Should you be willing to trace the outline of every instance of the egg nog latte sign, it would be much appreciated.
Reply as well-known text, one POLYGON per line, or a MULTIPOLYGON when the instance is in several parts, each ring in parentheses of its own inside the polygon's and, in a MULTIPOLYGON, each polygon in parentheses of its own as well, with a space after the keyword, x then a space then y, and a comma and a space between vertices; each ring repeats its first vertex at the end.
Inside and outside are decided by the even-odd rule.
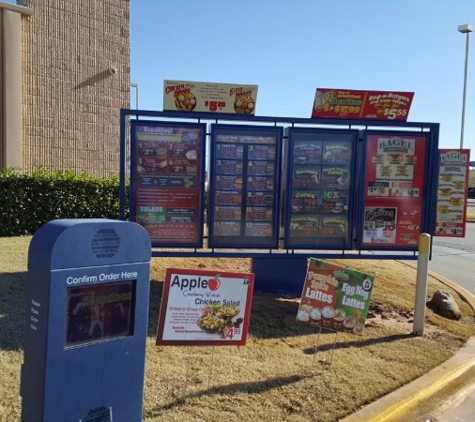
POLYGON ((311 258, 309 264, 296 320, 335 331, 343 331, 355 334, 362 335, 369 306, 374 280, 373 276, 332 264, 322 260, 311 258))
POLYGON ((166 277, 162 297, 156 341, 156 345, 245 345, 248 331, 254 281, 254 274, 248 273, 235 273, 185 269, 172 269, 166 269, 166 277))

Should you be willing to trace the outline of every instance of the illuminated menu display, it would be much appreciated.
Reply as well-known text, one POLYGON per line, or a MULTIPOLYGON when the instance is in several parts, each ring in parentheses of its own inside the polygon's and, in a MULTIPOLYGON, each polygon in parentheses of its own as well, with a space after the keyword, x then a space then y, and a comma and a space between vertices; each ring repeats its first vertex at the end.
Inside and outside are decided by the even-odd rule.
POLYGON ((197 247, 202 245, 202 184, 204 170, 202 164, 204 153, 206 126, 202 124, 138 122, 132 124, 132 162, 131 171, 133 203, 132 216, 134 221, 142 225, 147 231, 151 238, 153 246, 182 246, 197 247))
POLYGON ((371 133, 367 135, 366 143, 363 222, 362 244, 366 246, 390 246, 417 248, 419 236, 421 232, 423 199, 427 140, 425 135, 406 133, 371 133))
POLYGON ((451 150, 443 149, 439 151, 438 195, 437 196, 437 201, 436 236, 459 237, 464 237, 466 226, 467 194, 467 187, 469 183, 469 174, 470 150, 466 149, 451 150))
POLYGON ((252 126, 212 125, 210 190, 209 247, 225 247, 242 246, 259 248, 278 247, 279 204, 279 166, 281 150, 282 129, 252 126))
POLYGON ((355 144, 357 139, 357 131, 320 130, 295 128, 289 130, 289 165, 287 173, 287 194, 289 198, 286 211, 287 219, 285 234, 285 244, 287 248, 311 248, 324 246, 330 248, 335 247, 342 248, 349 247, 350 219, 352 203, 352 186, 355 144))

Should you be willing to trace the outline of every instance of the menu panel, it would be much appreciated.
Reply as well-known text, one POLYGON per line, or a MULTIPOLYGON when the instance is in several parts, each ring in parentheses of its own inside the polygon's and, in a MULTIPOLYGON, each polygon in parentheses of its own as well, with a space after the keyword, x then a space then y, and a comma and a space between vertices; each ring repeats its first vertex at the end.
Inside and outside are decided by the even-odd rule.
POLYGON ((153 246, 180 246, 197 247, 202 245, 202 184, 203 177, 202 158, 204 154, 204 138, 207 126, 199 124, 151 122, 133 121, 132 126, 132 161, 131 169, 132 191, 131 218, 145 228, 150 236, 153 246))
POLYGON ((353 179, 357 136, 357 132, 350 130, 327 130, 292 128, 289 132, 289 166, 287 170, 287 192, 285 239, 285 248, 350 248, 350 230, 351 212, 348 198, 353 194, 353 179))
POLYGON ((211 157, 209 241, 209 247, 223 247, 274 248, 278 246, 279 202, 280 183, 279 168, 281 151, 282 129, 256 126, 212 125, 211 157))
POLYGON ((467 189, 469 182, 469 174, 470 150, 466 149, 450 150, 444 149, 439 151, 439 166, 438 187, 436 228, 435 235, 439 236, 456 237, 465 237, 467 201, 467 189))
POLYGON ((424 182, 426 167, 425 163, 426 159, 427 140, 426 135, 406 133, 382 133, 368 133, 366 139, 364 194, 363 229, 360 243, 364 246, 404 247, 416 249, 421 231, 424 195, 424 182))

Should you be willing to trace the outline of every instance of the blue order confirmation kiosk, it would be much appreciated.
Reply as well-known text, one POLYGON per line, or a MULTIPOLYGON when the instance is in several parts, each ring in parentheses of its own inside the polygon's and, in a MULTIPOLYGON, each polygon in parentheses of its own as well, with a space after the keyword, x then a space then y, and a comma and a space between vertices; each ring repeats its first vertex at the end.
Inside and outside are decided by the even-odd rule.
POLYGON ((51 221, 42 226, 34 235, 29 248, 28 273, 26 288, 26 331, 24 360, 21 383, 22 407, 22 422, 142 422, 143 389, 148 310, 151 245, 149 236, 141 226, 130 222, 101 219, 67 219, 51 221))

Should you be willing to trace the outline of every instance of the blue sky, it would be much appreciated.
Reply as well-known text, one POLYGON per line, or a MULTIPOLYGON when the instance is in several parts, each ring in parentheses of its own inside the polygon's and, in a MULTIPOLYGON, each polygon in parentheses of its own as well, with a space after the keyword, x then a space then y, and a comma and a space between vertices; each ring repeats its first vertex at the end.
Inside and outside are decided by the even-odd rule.
MULTIPOLYGON (((460 139, 466 36, 457 31, 458 25, 468 23, 475 25, 475 0, 400 0, 396 1, 358 0, 323 1, 313 0, 201 0, 132 0, 131 5, 131 81, 139 83, 139 108, 143 110, 163 110, 163 80, 168 79, 193 81, 256 84, 259 88, 255 114, 266 116, 310 117, 316 87, 372 90, 411 91, 415 93, 408 121, 441 123, 439 148, 459 148, 460 139)), ((464 147, 473 149, 472 160, 475 156, 475 37, 470 36, 470 49, 464 147)), ((135 104, 133 89, 130 104, 135 104)))

